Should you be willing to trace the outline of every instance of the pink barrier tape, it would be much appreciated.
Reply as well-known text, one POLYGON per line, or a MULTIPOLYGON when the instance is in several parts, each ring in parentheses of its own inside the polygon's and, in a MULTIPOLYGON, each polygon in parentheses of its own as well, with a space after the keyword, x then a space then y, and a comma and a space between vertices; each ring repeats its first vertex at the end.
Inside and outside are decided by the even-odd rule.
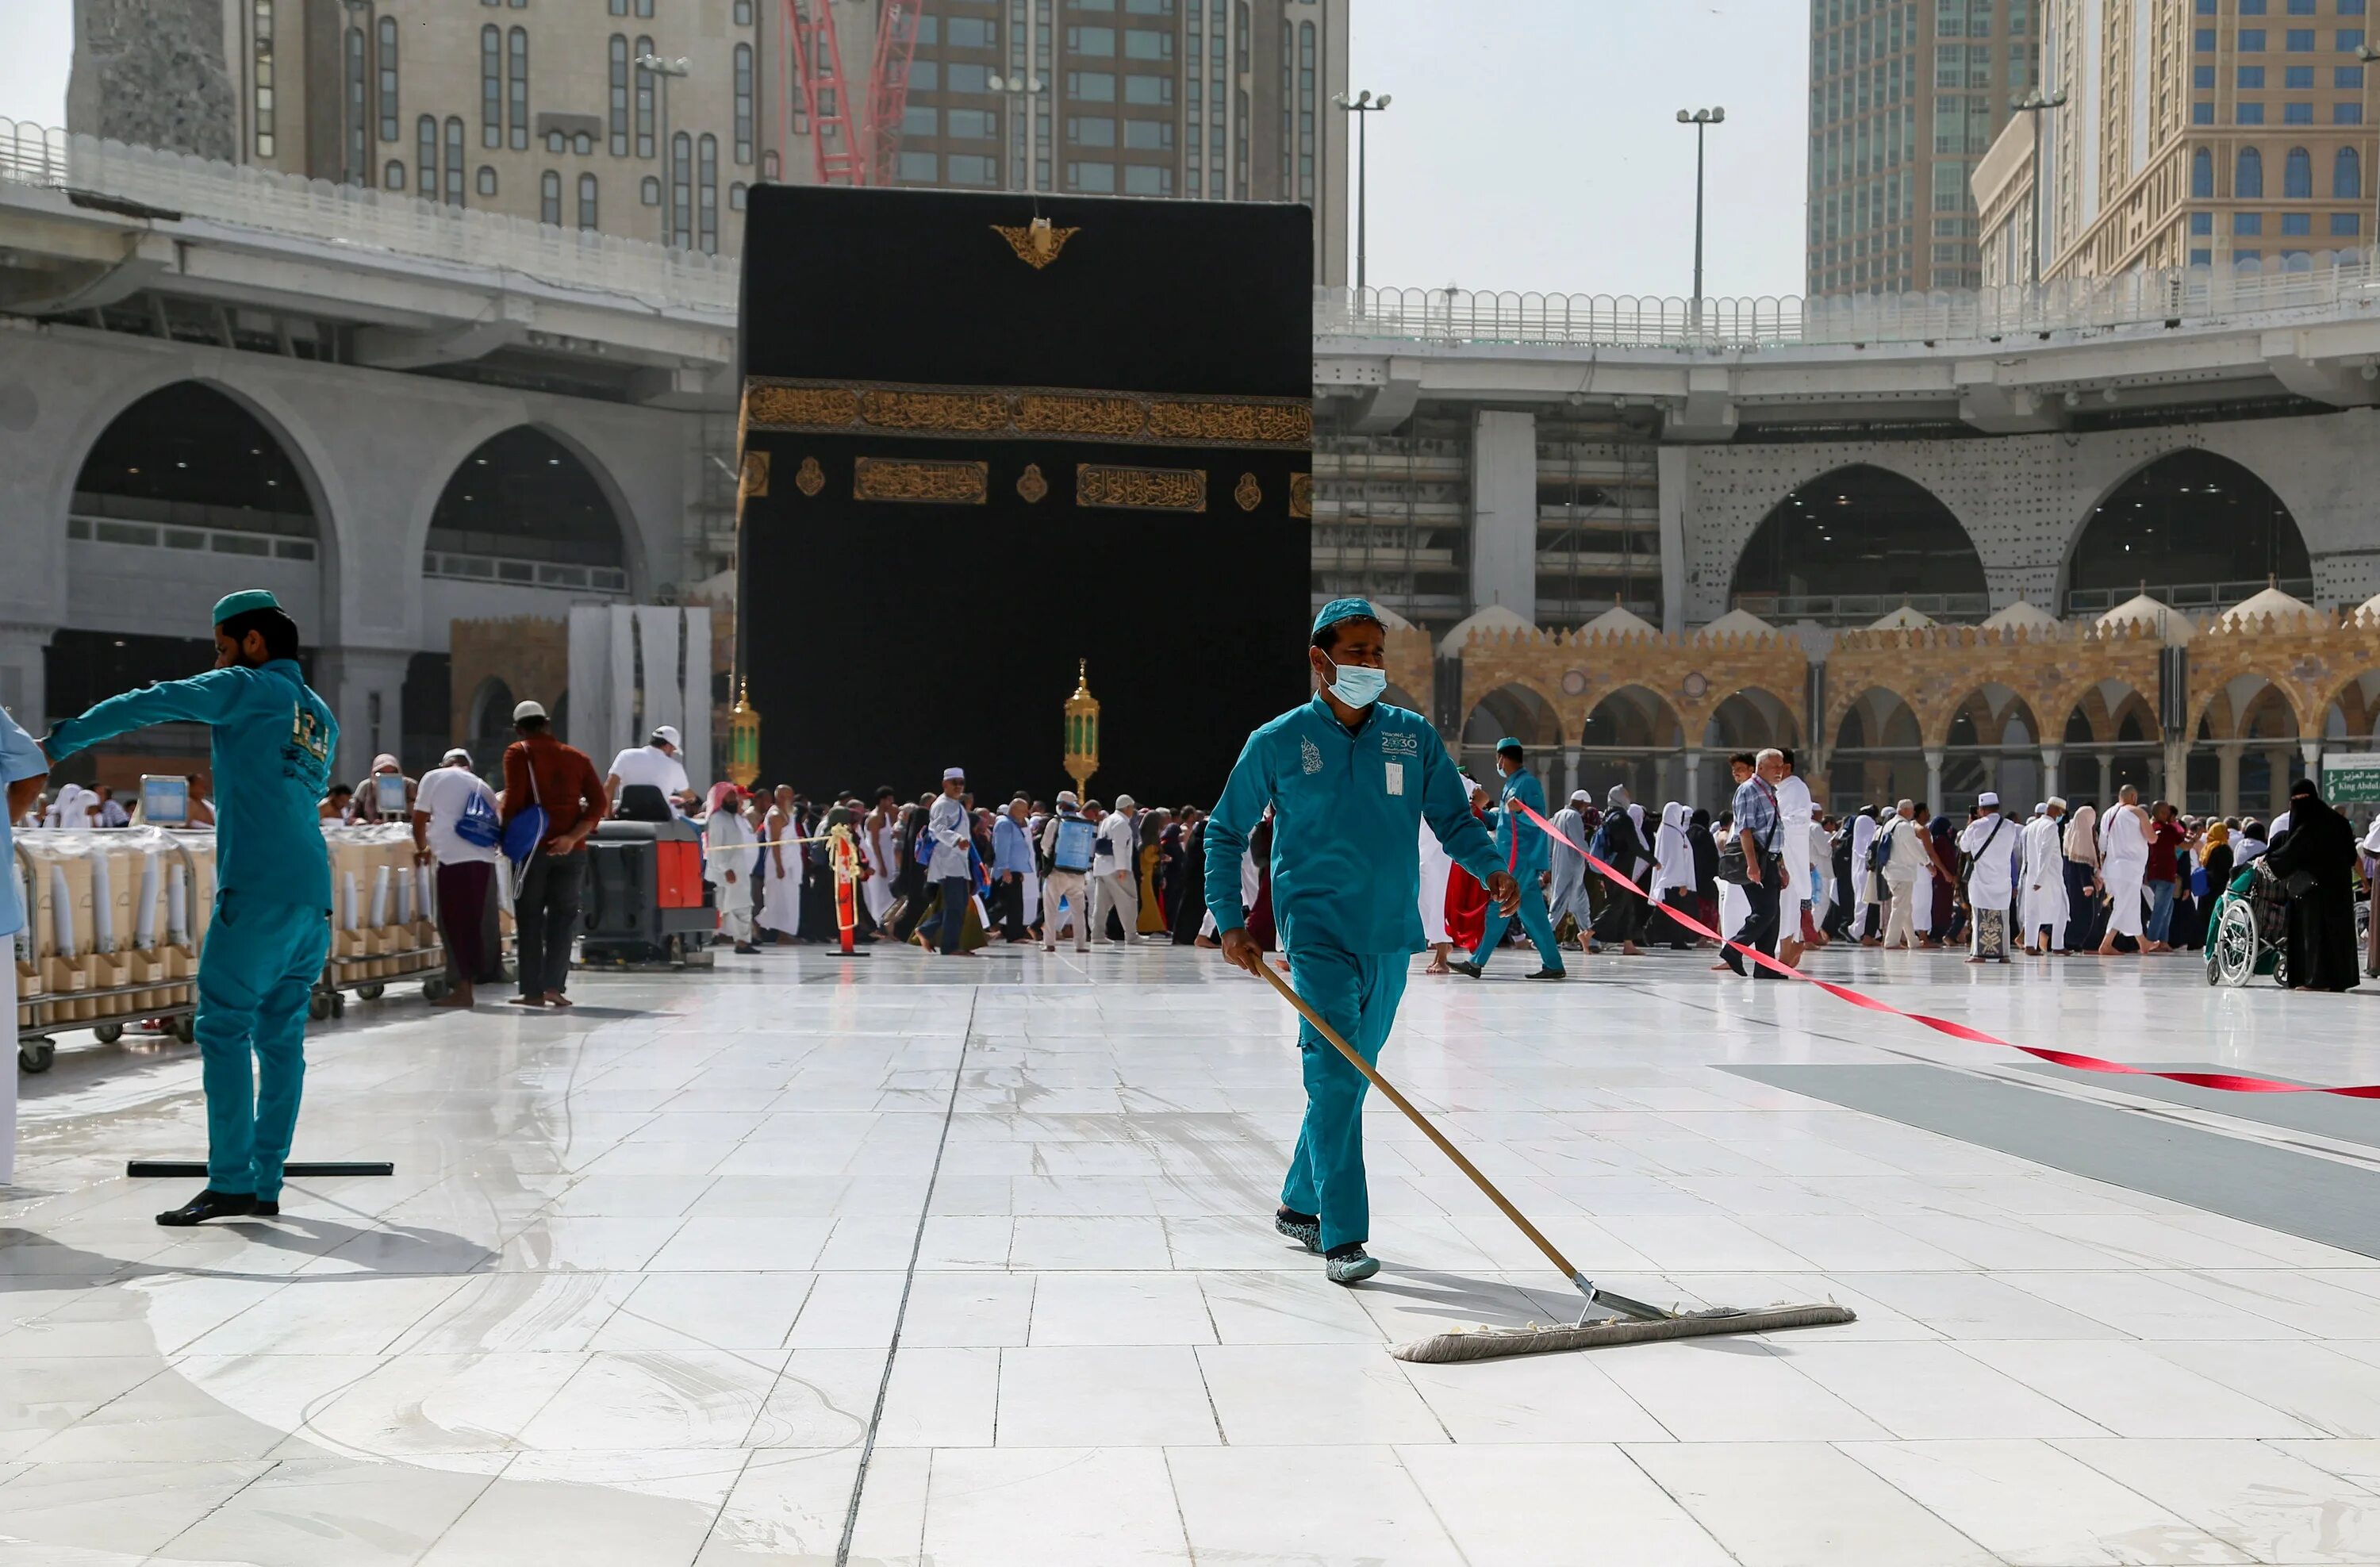
MULTIPOLYGON (((2380 1099, 2380 1086, 2317 1087, 2231 1074, 2155 1071, 2088 1055, 2016 1044, 1958 1022, 1910 1012, 1844 985, 1815 978, 1756 949, 1732 941, 1674 906, 1658 905, 1672 920, 1782 977, 1803 981, 1852 1005, 1904 1018, 1961 1040, 2016 1050, 2058 1065, 2093 1073, 2150 1076, 2214 1090, 2242 1093, 2319 1093, 2360 1099, 2380 1099)), ((1599 874, 1642 897, 1650 897, 1630 878, 1585 850, 1529 806, 1514 800, 1512 805, 1548 834, 1581 855, 1599 874)))

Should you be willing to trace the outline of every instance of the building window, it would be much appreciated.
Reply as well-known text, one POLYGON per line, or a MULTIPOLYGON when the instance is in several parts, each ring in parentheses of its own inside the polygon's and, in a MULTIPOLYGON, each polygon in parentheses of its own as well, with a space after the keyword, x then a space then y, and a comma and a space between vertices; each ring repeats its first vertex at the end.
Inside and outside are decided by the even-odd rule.
POLYGON ((682 248, 691 248, 694 229, 693 140, 689 132, 680 131, 673 134, 669 174, 670 229, 674 243, 682 248))
POLYGON ((2336 237, 2354 237, 2360 236, 2360 214, 2356 213, 2334 213, 2329 215, 2329 234, 2336 237))
POLYGON ((2214 106, 2211 103, 2201 102, 2191 104, 2191 123, 2194 125, 2210 126, 2214 124, 2214 106))
POLYGON ((897 177, 905 182, 927 184, 940 183, 940 155, 932 152, 904 150, 897 154, 897 177))
POLYGON ((2308 151, 2302 147, 2292 147, 2285 156, 2283 198, 2296 200, 2311 199, 2313 193, 2311 159, 2308 151))
POLYGON ((2241 150, 2238 154, 2232 195, 2234 199, 2257 199, 2263 196, 2263 175, 2261 155, 2257 149, 2251 147, 2241 150))
POLYGON ((1172 172, 1170 167, 1146 164, 1130 164, 1125 166, 1123 190, 1128 195, 1157 196, 1171 195, 1172 188, 1172 172))
POLYGON ((2287 53, 2310 53, 2315 50, 2315 30, 2311 29, 2293 29, 2285 30, 2285 43, 2287 53))
POLYGON ((1174 38, 1172 33, 1142 29, 1128 29, 1123 31, 1123 54, 1125 58, 1152 61, 1172 60, 1174 51, 1174 38))
POLYGON ((509 110, 509 142, 512 150, 525 150, 528 147, 529 127, 528 103, 528 40, 525 28, 515 27, 510 30, 508 43, 509 66, 508 97, 509 110))
POLYGON ((1067 77, 1067 97, 1087 102, 1111 103, 1115 100, 1115 79, 1111 74, 1098 72, 1068 72, 1067 77))
POLYGON ((2267 13, 2266 0, 2240 0, 2239 8, 2240 14, 2243 16, 2262 16, 2267 13))
POLYGON ((2261 91, 2265 86, 2265 67, 2261 66, 2241 66, 2237 68, 2236 86, 2240 89, 2261 91))
POLYGON ((2212 259, 2212 252, 2210 249, 2198 248, 2189 250, 2189 265, 2192 267, 2203 267, 2211 266, 2212 259))
POLYGON ((752 0, 735 0, 733 10, 734 23, 737 26, 752 26, 754 19, 754 12, 752 0))
POLYGON ((704 134, 698 142, 697 200, 698 243, 704 253, 716 254, 718 248, 718 143, 715 135, 704 134))
POLYGON ((377 20, 378 117, 380 122, 380 140, 394 144, 400 141, 398 79, 399 46, 395 18, 384 16, 377 20))
POLYGON ((650 18, 655 15, 653 0, 635 0, 635 15, 640 18, 650 18))
POLYGON ((1113 193, 1115 187, 1114 165, 1105 163, 1069 163, 1066 166, 1067 182, 1070 188, 1093 193, 1113 193))
POLYGON ((478 170, 476 182, 478 193, 484 197, 494 197, 498 190, 497 171, 491 165, 481 164, 478 170))
POLYGON ((980 64, 951 63, 945 70, 946 91, 954 93, 983 93, 990 91, 989 79, 991 73, 989 66, 980 64))
POLYGON ((2362 194, 2360 172, 2360 155, 2354 147, 2340 147, 2335 154, 2332 184, 2334 200, 2359 200, 2362 194))
POLYGON ((424 200, 435 201, 439 194, 439 159, 438 125, 434 116, 424 115, 417 119, 417 136, 418 191, 424 200))
POLYGON ((1125 148, 1148 152, 1169 150, 1173 146, 1173 124, 1170 121, 1129 119, 1123 122, 1125 148))
POLYGON ((2332 120, 2333 125, 2361 125, 2362 121, 2362 105, 2359 103, 2337 103, 2333 104, 2332 120))
POLYGON ((2338 90, 2361 90, 2364 85, 2364 73, 2362 65, 2334 67, 2334 88, 2338 90))
POLYGON ((2310 125, 2313 123, 2313 105, 2309 103, 2285 103, 2283 123, 2293 125, 2310 125))
POLYGON ((2311 235, 2311 214, 2304 213, 2286 213, 2280 216, 2280 233, 2285 237, 2302 237, 2311 235))
POLYGON ((2189 214, 2189 233, 2193 236, 2211 236, 2213 232, 2213 213, 2204 212, 2198 212, 2189 214))
MULTIPOLYGON (((1159 106, 1171 105, 1174 100, 1174 80, 1172 77, 1148 75, 1128 75, 1123 78, 1124 102, 1128 103, 1159 106)), ((1190 84, 1195 93, 1197 84, 1195 79, 1190 84)))
POLYGON ((1300 23, 1298 92, 1299 123, 1297 190, 1300 200, 1311 201, 1315 196, 1318 143, 1317 131, 1317 29, 1311 21, 1300 23))
POLYGON ((253 134, 256 157, 269 161, 275 155, 274 69, 274 0, 253 0, 253 134))
MULTIPOLYGON (((638 65, 635 69, 636 130, 636 157, 650 160, 655 156, 655 83, 652 74, 638 65)), ((651 38, 639 36, 635 42, 635 55, 638 60, 654 55, 654 46, 651 38)))
POLYGON ((599 227, 599 184, 597 176, 590 172, 579 174, 577 181, 577 225, 581 230, 591 231, 599 227))
POLYGON ((754 80, 754 55, 749 43, 737 43, 733 52, 734 130, 735 160, 738 165, 749 165, 753 160, 754 80))
POLYGON ((905 138, 940 136, 941 110, 930 105, 910 104, 905 106, 900 124, 901 135, 905 138))
POLYGON ((1065 30, 1065 46, 1068 53, 1084 55, 1112 56, 1115 53, 1115 30, 1105 27, 1069 26, 1065 30))
POLYGON ((2242 29, 2237 32, 2236 46, 2240 53, 2264 53, 2265 48, 2265 32, 2260 29, 2242 29))
POLYGON ((2216 77, 2215 67, 2201 65, 2192 67, 2192 86, 2195 91, 2212 91, 2216 84, 2216 77))
POLYGON ((558 171, 547 170, 540 175, 540 223, 558 227, 562 223, 562 179, 558 171))
POLYGON ((947 47, 975 49, 996 49, 999 44, 997 21, 993 19, 953 17, 945 20, 942 29, 943 43, 947 47))
POLYGON ((2262 232, 2262 214, 2253 213, 2239 213, 2234 214, 2233 234, 2240 236, 2260 236, 2262 232))
POLYGON ((946 157, 947 183, 955 186, 990 187, 998 183, 998 160, 995 156, 953 153, 946 157))
POLYGON ((1069 144, 1106 148, 1116 145, 1115 120, 1105 116, 1069 116, 1067 120, 1067 140, 1069 144))
POLYGON ((731 182, 729 189, 729 206, 731 210, 738 212, 746 211, 747 205, 748 187, 744 181, 731 182))
POLYGON ((2343 29, 2338 30, 2335 36, 2336 48, 2338 53, 2351 54, 2357 52, 2364 41, 2364 32, 2359 29, 2343 29))
POLYGON ((480 38, 482 145, 489 148, 502 147, 503 85, 502 80, 502 30, 491 23, 482 29, 480 38))
POLYGON ((953 139, 976 140, 997 140, 999 136, 998 112, 990 110, 953 109, 946 113, 944 135, 953 139))
POLYGON ((2200 29, 2193 31, 2193 50, 2199 53, 2214 53, 2216 49, 2216 34, 2213 29, 2200 29))
POLYGON ((465 122, 458 116, 449 116, 444 123, 444 150, 443 188, 445 203, 459 208, 465 204, 465 122))
POLYGON ((401 192, 407 188, 407 177, 406 165, 401 159, 389 159, 384 164, 382 176, 383 188, 401 192))
POLYGON ((367 95, 366 36, 360 26, 345 30, 345 122, 347 136, 346 164, 344 178, 350 183, 362 184, 368 179, 370 169, 369 142, 372 129, 367 95))
POLYGON ((2245 103, 2235 105, 2235 123, 2243 126, 2261 126, 2265 122, 2265 106, 2262 103, 2245 103))
MULTIPOLYGON (((625 36, 613 34, 609 41, 610 100, 609 104, 609 151, 613 156, 625 156, 628 152, 629 55, 625 36)), ((615 5, 625 6, 625 0, 614 0, 615 5)))
POLYGON ((939 66, 937 61, 924 59, 912 59, 908 71, 908 81, 912 91, 937 91, 940 87, 939 66))
POLYGON ((2284 89, 2290 91, 2312 91, 2314 86, 2314 67, 2308 66, 2290 66, 2284 68, 2284 89))
POLYGON ((661 182, 657 176, 646 176, 640 181, 639 192, 641 203, 648 207, 659 207, 662 201, 661 182))

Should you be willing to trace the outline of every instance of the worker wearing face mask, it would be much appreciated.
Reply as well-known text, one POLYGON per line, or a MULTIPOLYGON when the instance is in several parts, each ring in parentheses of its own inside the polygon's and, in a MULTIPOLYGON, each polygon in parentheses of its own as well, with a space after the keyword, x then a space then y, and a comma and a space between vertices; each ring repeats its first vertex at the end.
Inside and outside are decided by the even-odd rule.
MULTIPOLYGON (((1424 949, 1418 912, 1419 827, 1425 817, 1451 859, 1480 879, 1508 917, 1520 902, 1519 887, 1468 804, 1467 791, 1436 731, 1423 716, 1381 701, 1386 686, 1384 622, 1366 600, 1342 598, 1325 606, 1316 619, 1307 659, 1317 695, 1251 734, 1207 827, 1205 890, 1227 960, 1256 974, 1265 958, 1245 928, 1239 871, 1250 835, 1272 808, 1271 905, 1296 990, 1368 1061, 1376 1061, 1392 1026, 1413 954, 1424 949)), ((1369 1214, 1360 1131, 1366 1080, 1308 1025, 1299 1035, 1308 1106, 1274 1221, 1276 1230, 1324 1257, 1330 1280, 1350 1285, 1378 1271, 1366 1251, 1369 1214)))
POLYGON ((108 699, 55 727, 45 744, 54 760, 146 724, 182 722, 210 725, 216 813, 217 892, 200 962, 195 1034, 201 1051, 209 1125, 208 1187, 182 1208, 158 1216, 158 1223, 180 1227, 220 1217, 275 1215, 299 1104, 308 1003, 330 947, 330 874, 320 810, 339 732, 327 705, 306 684, 298 665, 299 628, 268 590, 252 589, 225 596, 213 608, 216 667, 189 679, 164 682, 108 699))

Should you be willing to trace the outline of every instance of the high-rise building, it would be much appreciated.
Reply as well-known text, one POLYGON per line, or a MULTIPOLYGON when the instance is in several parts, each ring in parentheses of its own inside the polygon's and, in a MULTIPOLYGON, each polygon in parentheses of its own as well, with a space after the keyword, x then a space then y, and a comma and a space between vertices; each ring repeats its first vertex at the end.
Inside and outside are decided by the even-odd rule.
POLYGON ((733 253, 746 189, 759 176, 760 0, 175 0, 176 8, 219 14, 221 54, 232 81, 230 100, 196 130, 128 126, 126 101, 165 96, 172 83, 142 61, 185 51, 109 49, 129 0, 78 0, 78 52, 68 96, 68 129, 173 146, 231 161, 580 230, 733 253), (670 64, 665 71, 638 66, 647 57, 670 64))
POLYGON ((1977 213, 1969 187, 1973 171, 2010 116, 2011 101, 2036 82, 2037 0, 1811 0, 1807 290, 1811 295, 1974 287, 1982 283, 1977 213))
MULTIPOLYGON (((888 170, 894 184, 943 188, 1307 202, 1314 210, 1318 283, 1345 282, 1349 173, 1346 118, 1330 101, 1347 87, 1349 0, 926 0, 906 76, 906 98, 888 170)), ((858 78, 872 56, 884 0, 833 8, 846 79, 858 78)), ((787 179, 817 178, 816 119, 795 86, 787 132, 787 179)), ((820 0, 796 0, 808 17, 820 0)))
POLYGON ((1988 234, 1996 271, 2013 283, 2030 274, 2034 176, 2040 179, 2039 270, 2044 278, 2106 276, 2138 268, 2311 269, 2324 254, 2367 246, 2373 217, 2368 166, 2375 152, 2361 48, 2367 40, 2367 0, 2181 0, 2153 6, 2112 0, 2047 0, 2043 30, 2044 90, 2068 101, 2045 116, 2038 160, 2029 134, 2012 131, 1976 182, 1996 219, 1988 234))

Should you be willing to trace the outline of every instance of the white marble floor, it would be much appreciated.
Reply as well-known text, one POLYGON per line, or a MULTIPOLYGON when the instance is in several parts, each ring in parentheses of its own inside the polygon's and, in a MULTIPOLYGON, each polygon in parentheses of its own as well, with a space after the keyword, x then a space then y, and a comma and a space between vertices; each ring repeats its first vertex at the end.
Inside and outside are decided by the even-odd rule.
MULTIPOLYGON (((2252 1143, 2360 1180, 2380 1158, 2380 1136, 2325 1135, 2057 1078, 1798 988, 1731 981, 1692 954, 1582 962, 1569 985, 1415 978, 1384 1064, 1573 1256, 1630 1294, 1691 1301, 1838 1297, 1862 1313, 1845 1328, 1434 1368, 1392 1361, 1385 1347, 1454 1324, 1550 1318, 1567 1292, 1523 1240, 1383 1104, 1368 1119, 1378 1279, 1338 1290, 1267 1224, 1301 1101, 1287 1014, 1267 990, 1199 952, 836 958, 807 949, 734 959, 698 978, 582 978, 572 1014, 431 1016, 410 999, 359 1005, 315 1037, 299 1158, 393 1158, 397 1177, 293 1184, 281 1220, 167 1233, 150 1221, 195 1184, 126 1182, 123 1160, 200 1151, 198 1063, 182 1047, 71 1049, 27 1090, 20 1183, 0 1200, 0 1563, 711 1567, 834 1562, 851 1517, 851 1562, 964 1567, 1152 1564, 2024 1564, 2380 1561, 2380 1243, 2344 1250, 1752 1080, 1726 1068, 1920 1063, 2103 1105, 2192 1149, 2252 1143)), ((1980 973, 1936 954, 1846 954, 1818 966, 1909 1004, 2022 1039, 2146 1062, 2205 1062, 2325 1082, 2380 1080, 2380 999, 2207 990, 2190 960, 2065 961, 1980 973)))

